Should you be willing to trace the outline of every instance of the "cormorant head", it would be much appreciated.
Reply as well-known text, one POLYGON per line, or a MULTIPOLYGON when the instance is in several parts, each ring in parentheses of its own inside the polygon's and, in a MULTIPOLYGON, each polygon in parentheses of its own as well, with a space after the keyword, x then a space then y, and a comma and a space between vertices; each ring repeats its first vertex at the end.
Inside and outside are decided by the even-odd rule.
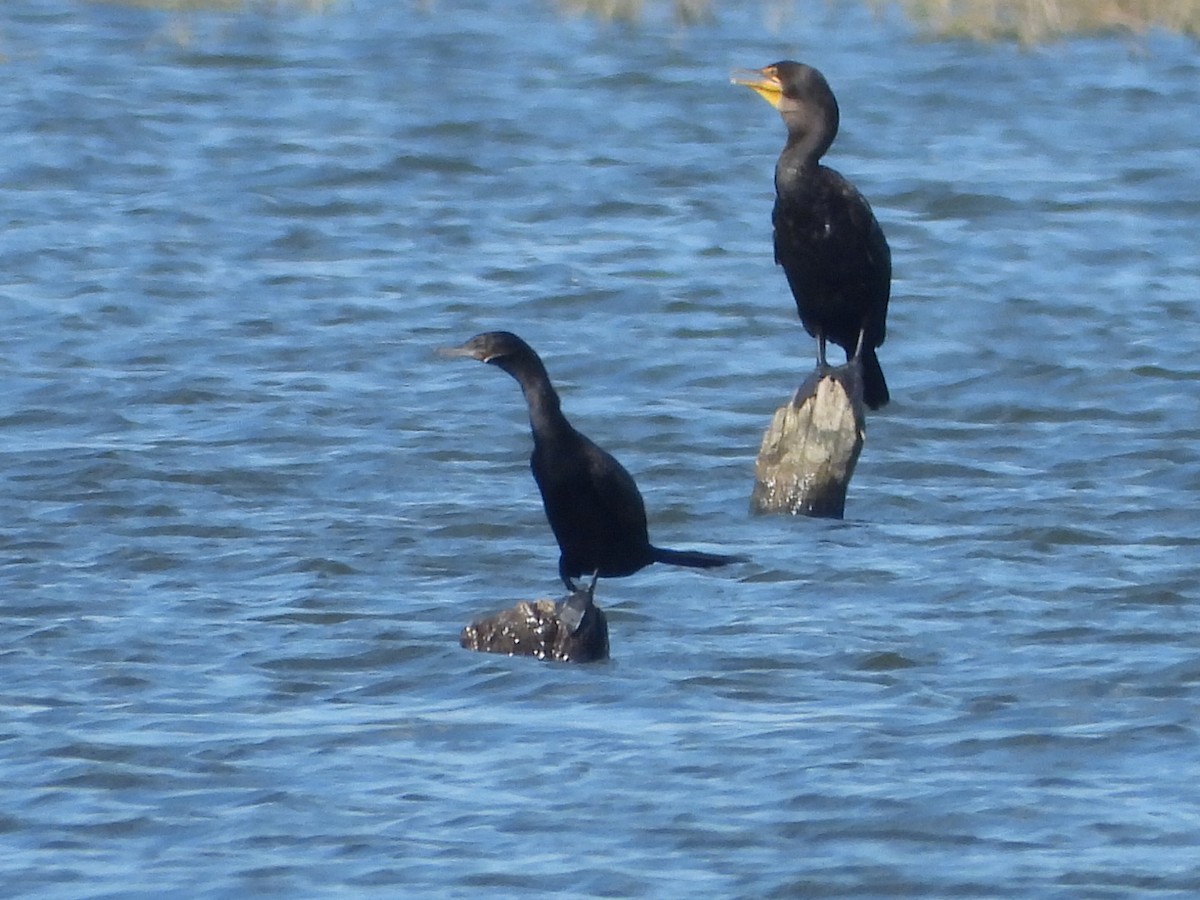
POLYGON ((504 331, 494 331, 476 335, 459 347, 442 348, 438 351, 441 355, 456 357, 469 357, 485 363, 493 364, 510 371, 513 364, 531 357, 537 359, 536 354, 529 345, 513 333, 504 331))
POLYGON ((751 88, 779 111, 793 140, 801 140, 809 144, 814 158, 819 158, 829 147, 837 134, 840 116, 836 99, 827 81, 820 71, 808 65, 790 60, 782 60, 758 70, 740 70, 734 73, 731 82, 751 88))

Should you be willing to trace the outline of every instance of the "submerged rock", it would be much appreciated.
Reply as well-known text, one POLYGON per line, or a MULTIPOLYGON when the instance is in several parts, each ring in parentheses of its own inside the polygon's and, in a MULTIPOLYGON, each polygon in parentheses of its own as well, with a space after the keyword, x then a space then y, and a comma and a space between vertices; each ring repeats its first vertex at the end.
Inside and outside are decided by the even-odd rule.
POLYGON ((520 601, 512 607, 467 625, 460 634, 460 646, 474 651, 526 656, 561 662, 586 662, 607 659, 609 654, 608 630, 605 614, 593 601, 592 592, 582 588, 557 602, 548 598, 531 601, 520 601))

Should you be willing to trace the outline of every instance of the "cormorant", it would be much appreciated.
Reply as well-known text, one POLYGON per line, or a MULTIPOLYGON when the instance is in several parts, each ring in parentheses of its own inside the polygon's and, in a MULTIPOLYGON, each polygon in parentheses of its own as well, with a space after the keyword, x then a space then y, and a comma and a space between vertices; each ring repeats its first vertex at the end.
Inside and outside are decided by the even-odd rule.
POLYGON ((889 402, 889 391, 875 351, 885 340, 891 273, 890 248, 868 202, 841 174, 819 163, 837 135, 840 111, 828 82, 816 68, 787 59, 757 70, 736 73, 732 81, 752 88, 780 112, 789 134, 775 170, 776 199, 772 215, 776 263, 783 267, 805 330, 818 341, 818 366, 826 366, 825 343, 827 339, 845 348, 848 359, 861 356, 865 404, 874 410, 889 402))
POLYGON ((534 445, 531 461, 532 473, 540 491, 548 521, 560 547, 559 575, 570 592, 579 590, 573 580, 577 577, 615 577, 630 575, 655 562, 692 567, 709 568, 737 561, 739 557, 657 547, 650 544, 643 500, 632 476, 608 453, 573 428, 561 410, 560 401, 541 359, 527 343, 512 333, 500 331, 478 334, 460 347, 442 349, 444 355, 469 357, 501 367, 520 384, 527 402, 534 445))

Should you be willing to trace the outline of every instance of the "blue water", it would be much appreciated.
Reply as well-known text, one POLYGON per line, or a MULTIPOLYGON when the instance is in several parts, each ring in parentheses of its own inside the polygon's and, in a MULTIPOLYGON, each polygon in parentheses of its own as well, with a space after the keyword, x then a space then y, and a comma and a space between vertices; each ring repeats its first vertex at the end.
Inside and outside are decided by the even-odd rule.
POLYGON ((0 609, 0 866, 5 894, 45 897, 220 896, 637 896, 1194 897, 1200 890, 1200 536, 1200 182, 1200 61, 1194 44, 1161 35, 1072 42, 1032 51, 915 39, 906 23, 846 5, 805 5, 776 29, 760 4, 722 4, 712 21, 684 30, 655 13, 639 28, 604 25, 529 1, 422 5, 354 0, 312 16, 271 8, 185 15, 63 0, 7 0, 0 9, 0 173, 5 221, 0 237, 0 609), (818 64, 840 97, 843 131, 829 158, 870 197, 892 245, 896 274, 884 362, 894 403, 873 416, 843 522, 749 516, 754 456, 770 416, 807 374, 814 354, 770 251, 771 168, 783 138, 777 115, 727 73, 788 56, 818 64), (556 551, 527 468, 529 436, 517 386, 500 371, 432 352, 491 327, 517 330, 543 354, 573 420, 639 478, 657 544, 746 553, 752 562, 706 573, 659 566, 600 586, 614 653, 609 663, 577 667, 469 653, 456 643, 463 624, 518 600, 557 595, 556 551))

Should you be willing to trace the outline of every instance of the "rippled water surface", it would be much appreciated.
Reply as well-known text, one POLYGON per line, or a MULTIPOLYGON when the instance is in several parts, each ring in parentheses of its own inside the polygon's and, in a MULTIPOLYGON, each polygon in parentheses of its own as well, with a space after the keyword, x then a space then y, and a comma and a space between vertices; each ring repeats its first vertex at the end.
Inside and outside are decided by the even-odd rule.
POLYGON ((354 0, 319 16, 273 11, 185 16, 61 0, 7 0, 0 9, 1 311, 0 601, 5 621, 0 688, 0 867, 7 893, 43 896, 413 895, 1191 897, 1200 891, 1199 391, 1200 387, 1200 59, 1193 44, 1164 37, 1083 41, 1033 51, 914 40, 902 23, 807 3, 775 31, 758 4, 731 4, 687 31, 653 18, 636 30, 560 16, 539 2, 416 4, 354 0), (754 454, 768 419, 810 369, 813 352, 770 251, 771 170, 783 129, 772 109, 727 81, 728 70, 787 56, 820 65, 839 93, 844 131, 829 158, 871 198, 892 244, 897 272, 884 363, 895 400, 872 419, 843 522, 749 516, 754 454), (432 352, 491 327, 517 330, 542 352, 573 420, 639 477, 656 543, 747 553, 751 562, 708 573, 657 566, 599 587, 614 644, 611 662, 573 667, 468 653, 456 641, 465 622, 520 599, 556 594, 556 551, 526 465, 530 439, 517 385, 497 370, 432 352))

